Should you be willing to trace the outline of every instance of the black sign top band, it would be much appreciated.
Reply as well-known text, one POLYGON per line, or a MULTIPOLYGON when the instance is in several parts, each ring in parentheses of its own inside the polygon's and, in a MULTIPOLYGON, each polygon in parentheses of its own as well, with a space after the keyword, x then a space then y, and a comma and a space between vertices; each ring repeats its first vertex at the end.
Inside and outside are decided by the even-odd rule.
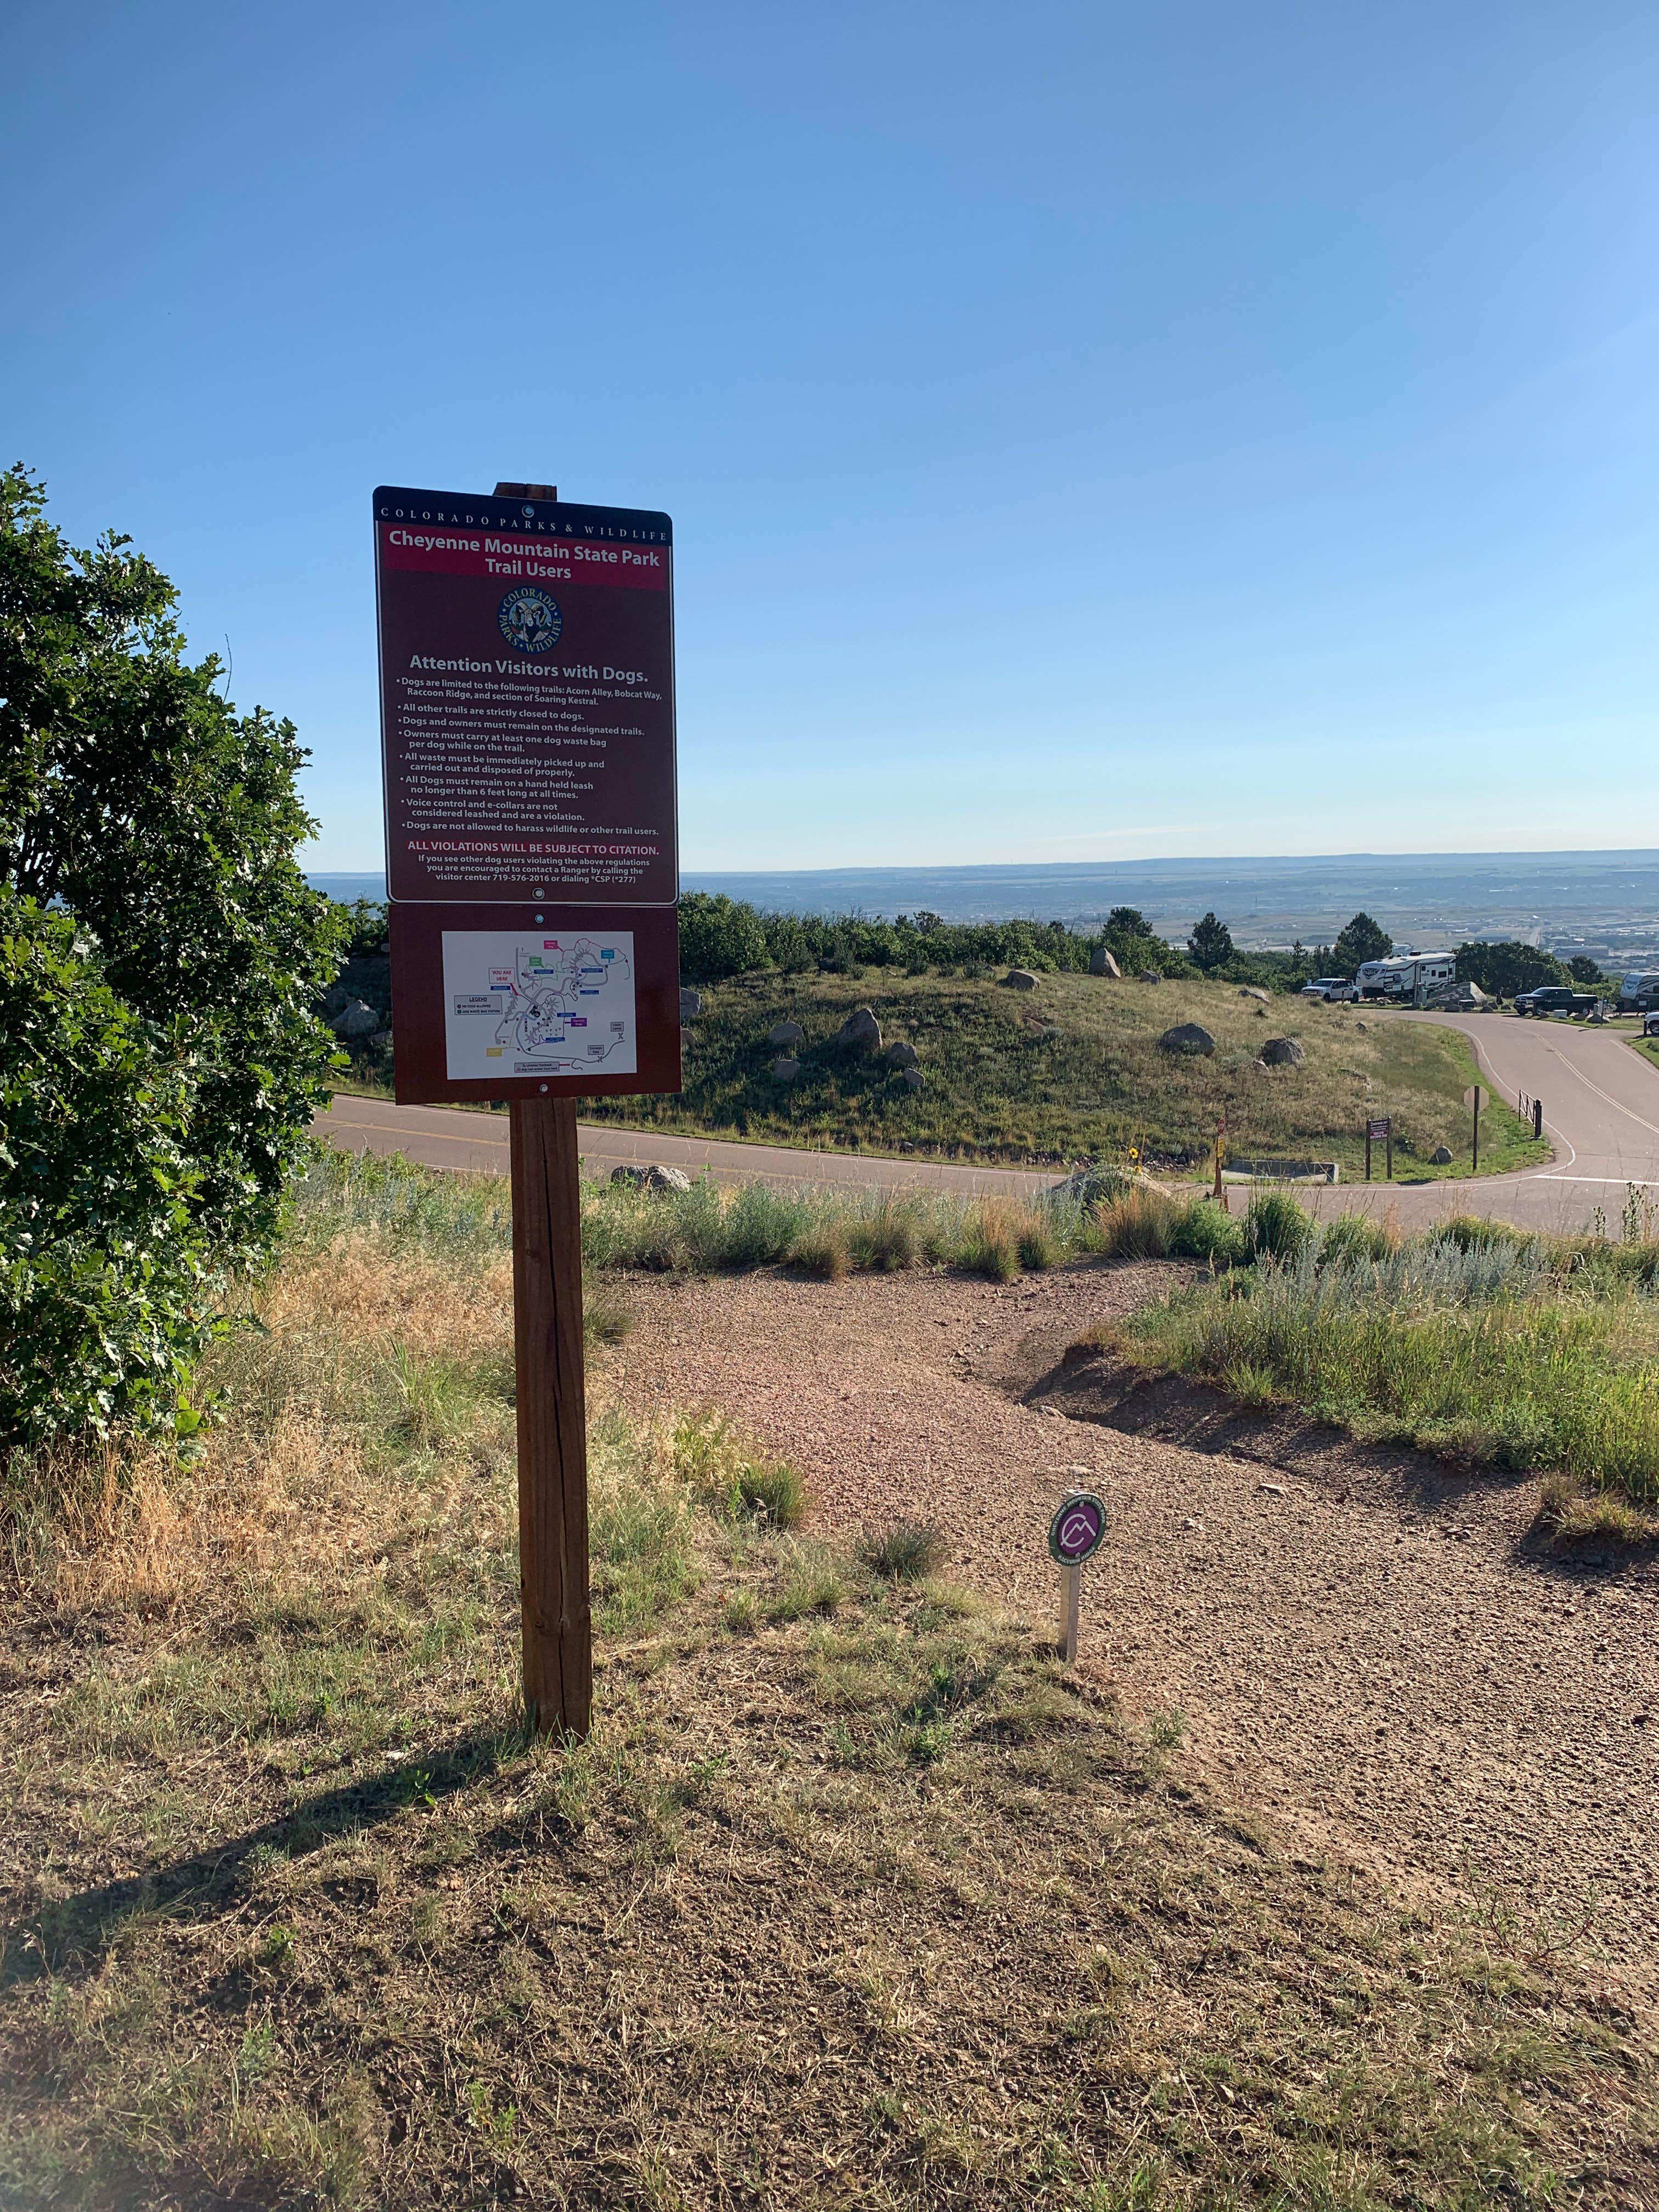
POLYGON ((383 486, 372 494, 374 520, 478 528, 534 536, 575 538, 672 546, 672 518, 659 512, 580 505, 572 502, 383 486))

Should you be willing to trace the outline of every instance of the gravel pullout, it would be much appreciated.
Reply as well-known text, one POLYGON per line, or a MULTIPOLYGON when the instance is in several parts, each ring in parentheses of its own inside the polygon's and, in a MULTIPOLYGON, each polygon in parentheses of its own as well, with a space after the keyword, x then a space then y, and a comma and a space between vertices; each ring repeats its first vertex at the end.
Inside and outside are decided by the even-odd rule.
POLYGON ((1043 1530, 1072 1467, 1081 1466, 1114 1511, 1108 1546, 1085 1575, 1083 1649, 1113 1671, 1132 1710, 1181 1709, 1194 1756, 1237 1806, 1270 1808, 1276 1828, 1307 1850, 1357 1856, 1402 1886, 1454 1884, 1474 1905, 1496 1903, 1536 1917, 1543 1945, 1590 1923, 1577 1954, 1607 1960, 1632 1988, 1659 1995, 1659 1881, 1650 1843, 1659 1804, 1659 1668, 1653 1648, 1659 1577, 1650 1562, 1622 1573, 1584 1571, 1521 1548, 1538 1503, 1535 1482, 1411 1477, 1348 1485, 1137 1437, 1017 1402, 1005 1386, 1024 1361, 1158 1292, 1172 1270, 1134 1265, 1072 1269, 1006 1285, 919 1273, 817 1284, 763 1274, 713 1280, 631 1279, 637 1322, 620 1364, 623 1395, 640 1410, 717 1403, 801 1468, 828 1530, 925 1518, 947 1532, 953 1571, 1041 1619, 1056 1595, 1043 1530))

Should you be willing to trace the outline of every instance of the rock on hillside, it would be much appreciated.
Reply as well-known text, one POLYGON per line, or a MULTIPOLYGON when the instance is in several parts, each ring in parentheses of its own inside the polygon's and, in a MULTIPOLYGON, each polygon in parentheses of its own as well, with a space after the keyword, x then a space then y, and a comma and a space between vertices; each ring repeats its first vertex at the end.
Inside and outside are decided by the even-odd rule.
POLYGON ((1167 1052, 1194 1056, 1210 1056, 1216 1049, 1214 1036, 1197 1023, 1185 1023, 1175 1026, 1165 1031, 1159 1039, 1160 1047, 1167 1052))
POLYGON ((842 1025, 836 1035, 836 1042, 844 1049, 876 1053, 881 1051, 882 1036, 879 1024, 872 1009, 868 1006, 857 1008, 842 1025))
POLYGON ((1091 957, 1089 971, 1091 975, 1121 978, 1121 968, 1109 949, 1103 945, 1096 949, 1091 957))
POLYGON ((1034 972, 1018 969, 1011 969, 1004 980, 1006 986, 1024 991, 1036 989, 1038 979, 1034 972))
POLYGON ((1297 1040, 1287 1037, 1277 1037, 1265 1041, 1261 1055, 1262 1062, 1270 1066, 1304 1065, 1306 1056, 1304 1049, 1297 1040))
POLYGON ((889 1064, 896 1068, 913 1067, 917 1064, 918 1055, 915 1048, 908 1042, 896 1041, 888 1046, 884 1056, 889 1064))
POLYGON ((786 1019, 776 1023, 768 1033, 767 1042, 775 1050, 803 1044, 805 1041, 805 1030, 793 1020, 786 1019))

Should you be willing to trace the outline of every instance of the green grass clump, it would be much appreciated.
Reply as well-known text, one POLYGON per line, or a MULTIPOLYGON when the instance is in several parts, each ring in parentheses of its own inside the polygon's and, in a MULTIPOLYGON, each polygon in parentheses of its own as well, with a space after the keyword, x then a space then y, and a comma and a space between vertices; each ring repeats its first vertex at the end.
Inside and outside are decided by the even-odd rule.
POLYGON ((1371 1439, 1409 1443, 1457 1459, 1515 1470, 1560 1470, 1589 1490, 1620 1490, 1643 1505, 1659 1503, 1659 1304, 1650 1289, 1653 1250, 1486 1231, 1487 1224, 1455 1224, 1390 1248, 1339 1222, 1321 1235, 1304 1215, 1305 1230, 1279 1222, 1291 1253, 1196 1287, 1113 1327, 1113 1349, 1142 1365, 1204 1377, 1251 1404, 1290 1403, 1371 1439))
POLYGON ((778 1529, 795 1529, 805 1521, 809 1505, 805 1486, 798 1470, 787 1462, 757 1452, 721 1413, 706 1411, 678 1415, 669 1427, 669 1453, 676 1480, 726 1520, 759 1522, 778 1529))
POLYGON ((945 1542, 940 1532, 928 1524, 902 1521, 883 1531, 866 1531, 857 1547, 859 1559, 874 1574, 896 1582, 919 1582, 931 1576, 942 1563, 945 1554, 945 1542))

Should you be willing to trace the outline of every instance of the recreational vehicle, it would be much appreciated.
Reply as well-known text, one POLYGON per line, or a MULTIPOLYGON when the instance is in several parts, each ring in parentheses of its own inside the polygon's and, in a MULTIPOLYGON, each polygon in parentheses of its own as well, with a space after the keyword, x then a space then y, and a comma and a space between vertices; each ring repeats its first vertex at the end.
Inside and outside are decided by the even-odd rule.
POLYGON ((1405 954, 1362 964, 1358 970, 1357 985, 1360 998, 1367 1000, 1383 999, 1413 1000, 1420 990, 1455 981, 1455 956, 1449 951, 1422 955, 1405 954))

